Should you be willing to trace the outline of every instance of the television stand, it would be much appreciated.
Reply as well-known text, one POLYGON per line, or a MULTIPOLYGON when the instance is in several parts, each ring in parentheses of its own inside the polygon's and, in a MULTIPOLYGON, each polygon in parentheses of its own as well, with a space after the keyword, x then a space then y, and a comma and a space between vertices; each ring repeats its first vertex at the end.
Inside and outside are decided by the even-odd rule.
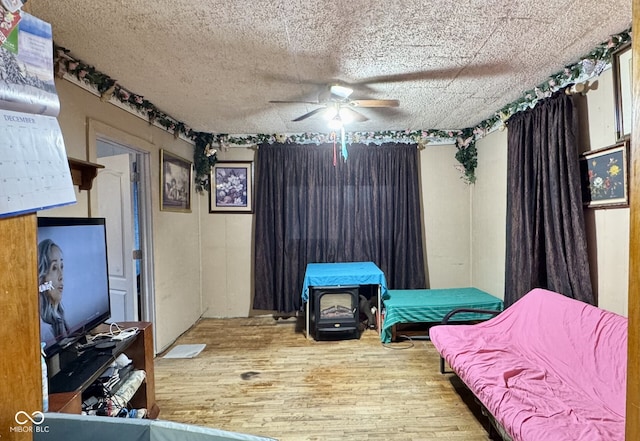
MULTIPOLYGON (((147 408, 147 418, 157 418, 159 410, 155 400, 154 359, 152 324, 148 322, 123 322, 118 324, 122 327, 135 327, 139 329, 138 333, 130 338, 116 343, 115 347, 103 350, 98 348, 89 348, 75 360, 72 361, 58 373, 50 379, 49 404, 49 411, 78 414, 82 413, 82 395, 122 352, 132 360, 132 364, 135 369, 144 370, 146 374, 145 380, 129 402, 133 408, 147 408)), ((108 332, 108 325, 100 325, 94 332, 108 332)))
POLYGON ((49 393, 54 393, 70 392, 79 389, 85 390, 88 387, 114 362, 119 354, 124 353, 129 346, 134 342, 134 337, 121 341, 116 342, 108 341, 109 345, 103 348, 99 347, 107 343, 101 343, 90 346, 84 349, 70 348, 60 353, 60 357, 62 369, 54 376, 49 379, 49 393))

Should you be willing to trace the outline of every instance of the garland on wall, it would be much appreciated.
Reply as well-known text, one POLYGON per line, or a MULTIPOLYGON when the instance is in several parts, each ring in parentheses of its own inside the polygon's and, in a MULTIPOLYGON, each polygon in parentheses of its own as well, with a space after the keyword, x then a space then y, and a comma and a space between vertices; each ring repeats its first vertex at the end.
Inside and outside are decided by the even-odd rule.
POLYGON ((475 183, 476 180, 475 171, 477 164, 476 136, 474 133, 474 129, 464 129, 456 139, 455 145, 457 150, 455 156, 460 165, 458 169, 462 174, 462 178, 466 183, 471 184, 475 183))
MULTIPOLYGON (((124 108, 173 134, 176 138, 180 137, 194 144, 194 161, 196 190, 201 191, 209 189, 209 174, 211 166, 217 161, 217 148, 225 149, 231 146, 249 146, 267 143, 321 144, 331 142, 333 134, 316 133, 236 135, 207 133, 196 131, 162 111, 145 98, 125 88, 114 79, 70 55, 70 51, 55 44, 54 63, 55 74, 60 78, 70 77, 95 90, 103 101, 112 102, 124 108)), ((538 101, 550 96, 556 91, 571 84, 583 82, 598 76, 611 65, 612 54, 620 47, 631 41, 631 28, 611 37, 608 41, 599 45, 578 62, 551 76, 543 83, 524 93, 522 98, 504 107, 475 127, 458 130, 417 130, 345 133, 346 142, 378 145, 386 142, 413 143, 422 148, 428 143, 436 144, 455 143, 457 151, 455 157, 460 164, 459 168, 466 183, 473 184, 476 179, 477 156, 476 141, 496 129, 503 127, 508 119, 515 113, 534 107, 538 101)))

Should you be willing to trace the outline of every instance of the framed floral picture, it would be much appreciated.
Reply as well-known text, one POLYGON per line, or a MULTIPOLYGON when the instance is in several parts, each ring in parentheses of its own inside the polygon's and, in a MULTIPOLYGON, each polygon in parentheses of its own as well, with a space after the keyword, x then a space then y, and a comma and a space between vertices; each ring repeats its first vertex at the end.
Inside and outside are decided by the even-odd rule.
POLYGON ((253 161, 219 161, 211 168, 210 183, 210 213, 253 213, 253 161))
POLYGON ((192 171, 193 167, 191 162, 162 149, 160 152, 160 163, 161 167, 160 178, 160 210, 164 211, 191 212, 191 201, 192 171))
POLYGON ((628 188, 628 181, 629 165, 628 161, 629 149, 629 141, 624 141, 609 147, 584 153, 580 162, 581 170, 583 203, 589 208, 604 208, 627 207, 629 203, 628 188))

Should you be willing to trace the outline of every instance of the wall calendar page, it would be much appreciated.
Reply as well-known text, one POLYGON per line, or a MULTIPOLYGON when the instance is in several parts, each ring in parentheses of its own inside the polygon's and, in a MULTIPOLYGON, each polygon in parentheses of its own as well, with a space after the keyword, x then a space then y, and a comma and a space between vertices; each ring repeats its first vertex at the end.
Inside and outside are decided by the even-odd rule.
POLYGON ((0 217, 19 214, 74 203, 76 199, 62 134, 56 118, 51 116, 22 113, 5 110, 0 110, 0 217))

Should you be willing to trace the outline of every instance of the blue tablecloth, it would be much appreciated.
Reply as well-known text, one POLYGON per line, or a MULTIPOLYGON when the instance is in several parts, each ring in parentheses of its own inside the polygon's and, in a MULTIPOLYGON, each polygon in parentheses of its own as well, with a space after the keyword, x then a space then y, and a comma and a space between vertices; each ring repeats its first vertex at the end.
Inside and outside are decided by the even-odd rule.
POLYGON ((302 293, 302 298, 303 302, 307 302, 309 297, 309 287, 341 286, 352 285, 380 285, 381 295, 384 295, 387 291, 387 286, 384 274, 373 262, 344 262, 340 263, 312 263, 308 264, 306 269, 302 293))

